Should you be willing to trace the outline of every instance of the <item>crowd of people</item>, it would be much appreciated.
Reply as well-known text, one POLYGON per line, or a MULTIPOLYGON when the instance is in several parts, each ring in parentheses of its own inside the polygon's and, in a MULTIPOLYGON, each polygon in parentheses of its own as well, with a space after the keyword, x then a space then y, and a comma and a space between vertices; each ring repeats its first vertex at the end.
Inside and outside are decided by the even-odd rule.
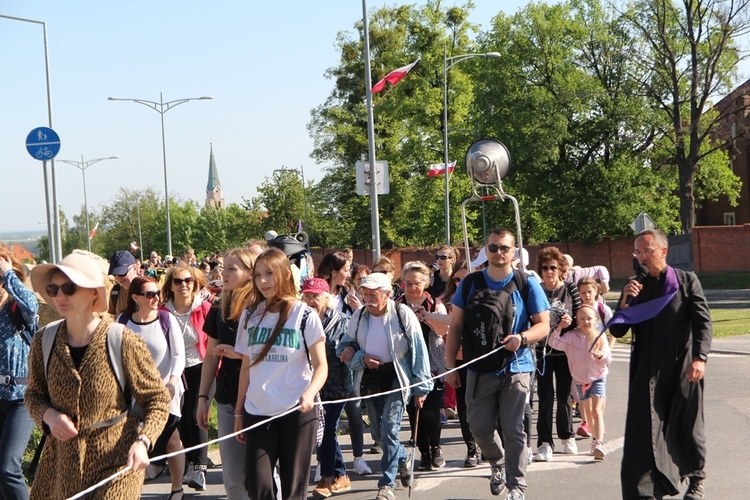
POLYGON ((119 251, 110 257, 108 272, 115 284, 107 293, 104 275, 91 255, 75 252, 58 263, 35 266, 30 277, 32 288, 62 319, 38 329, 38 297, 24 285, 26 271, 12 255, 0 249, 0 379, 0 498, 68 498, 127 466, 133 470, 92 491, 91 498, 139 498, 143 482, 170 471, 170 500, 181 500, 188 489, 206 490, 208 420, 214 400, 224 485, 228 499, 306 499, 313 457, 317 462, 313 497, 325 498, 352 490, 351 474, 373 474, 364 457, 363 407, 367 413, 374 450, 381 455, 376 500, 395 499, 397 486, 411 488, 416 458, 400 440, 403 413, 407 412, 411 443, 420 453, 418 470, 444 468, 441 434, 446 417, 456 415, 466 449, 464 467, 490 466, 489 494, 515 500, 525 498, 527 464, 554 460, 555 433, 565 454, 577 454, 576 435, 591 439, 588 454, 601 461, 606 457, 604 414, 608 371, 614 339, 633 329, 630 392, 621 477, 623 498, 657 498, 676 494, 681 479, 690 481, 686 500, 703 499, 705 455, 702 404, 703 376, 711 339, 710 315, 696 276, 667 266, 668 239, 658 230, 645 231, 636 238, 634 257, 644 270, 624 286, 615 315, 601 297, 610 284, 606 267, 579 268, 554 245, 541 248, 534 271, 509 230, 491 230, 479 255, 470 265, 449 245, 437 249, 433 267, 421 261, 406 262, 398 274, 393 261, 383 256, 370 267, 353 262, 352 250, 327 253, 315 268, 300 248, 259 240, 198 260, 190 247, 178 258, 151 253, 147 262, 139 263, 129 251, 119 251), (20 465, 34 423, 44 432, 38 468, 30 491, 20 465), (345 413, 354 456, 350 468, 338 440, 339 423, 345 413), (531 443, 534 388, 537 392, 536 453, 531 443), (676 407, 688 410, 692 418, 678 420, 667 411, 676 407), (573 405, 581 412, 582 424, 573 429, 573 405), (167 454, 166 462, 149 460, 167 454))

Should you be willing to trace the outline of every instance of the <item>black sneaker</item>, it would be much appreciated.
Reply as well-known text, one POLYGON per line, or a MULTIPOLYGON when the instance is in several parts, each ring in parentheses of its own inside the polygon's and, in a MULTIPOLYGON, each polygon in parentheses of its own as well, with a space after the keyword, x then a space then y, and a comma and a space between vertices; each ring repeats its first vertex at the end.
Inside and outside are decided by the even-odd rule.
POLYGON ((506 487, 505 483, 506 477, 504 464, 496 467, 491 465, 490 488, 491 494, 494 496, 498 496, 504 491, 506 487))
POLYGON ((442 451, 440 446, 436 446, 431 448, 432 462, 432 466, 435 468, 441 468, 446 464, 445 460, 442 456, 442 451))
POLYGON ((371 447, 371 448, 369 451, 370 454, 382 454, 383 452, 381 447, 376 443, 371 447))
POLYGON ((420 470, 431 470, 432 468, 432 461, 430 453, 429 452, 427 453, 422 453, 421 455, 419 467, 420 470))
POLYGON ((477 467, 479 465, 480 459, 479 454, 475 451, 473 452, 469 452, 465 458, 464 467, 469 468, 477 467))
POLYGON ((404 488, 409 487, 411 482, 411 464, 412 458, 409 451, 407 451, 407 456, 403 463, 399 463, 398 472, 400 476, 401 483, 404 488))
POLYGON ((690 481, 689 486, 684 497, 684 500, 699 500, 704 498, 704 478, 690 477, 689 479, 690 481))

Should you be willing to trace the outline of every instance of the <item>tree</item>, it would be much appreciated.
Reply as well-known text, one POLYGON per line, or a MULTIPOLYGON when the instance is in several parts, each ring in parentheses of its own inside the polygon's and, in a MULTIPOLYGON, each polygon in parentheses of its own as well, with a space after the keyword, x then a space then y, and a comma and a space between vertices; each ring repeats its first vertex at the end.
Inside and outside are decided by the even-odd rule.
POLYGON ((708 113, 712 96, 730 91, 736 74, 736 63, 743 58, 737 46, 737 39, 750 29, 750 0, 642 0, 622 14, 641 41, 641 46, 633 54, 633 62, 641 67, 638 82, 655 107, 663 116, 661 134, 665 139, 664 145, 675 162, 679 181, 680 216, 682 232, 690 233, 694 224, 696 175, 703 159, 726 145, 724 141, 711 142, 712 136, 726 116, 721 113, 708 113))

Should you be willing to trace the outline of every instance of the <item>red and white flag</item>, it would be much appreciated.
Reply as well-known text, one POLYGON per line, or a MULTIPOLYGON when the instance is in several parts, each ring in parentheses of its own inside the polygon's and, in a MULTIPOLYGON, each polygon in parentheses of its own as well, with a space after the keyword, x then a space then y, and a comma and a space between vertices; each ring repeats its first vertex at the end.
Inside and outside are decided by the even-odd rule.
POLYGON ((130 248, 132 252, 134 252, 139 249, 139 245, 134 241, 133 240, 130 244, 130 248))
POLYGON ((385 87, 386 82, 390 83, 391 85, 395 85, 408 74, 411 69, 419 62, 420 58, 417 59, 417 60, 410 64, 399 68, 390 72, 382 79, 375 84, 372 88, 372 92, 375 93, 381 92, 385 87))
POLYGON ((97 222, 95 226, 91 231, 89 235, 89 240, 92 240, 96 233, 98 228, 99 222, 97 222))
MULTIPOLYGON (((445 174, 445 163, 439 163, 430 165, 427 175, 431 177, 437 177, 445 174)), ((449 162, 448 167, 448 172, 451 173, 454 171, 456 163, 454 160, 453 162, 449 162)))

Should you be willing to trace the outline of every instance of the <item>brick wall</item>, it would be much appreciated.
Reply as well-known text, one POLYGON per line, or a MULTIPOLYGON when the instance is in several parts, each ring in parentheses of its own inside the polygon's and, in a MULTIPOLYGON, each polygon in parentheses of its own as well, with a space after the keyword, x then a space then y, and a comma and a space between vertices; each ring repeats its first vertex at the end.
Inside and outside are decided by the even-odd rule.
POLYGON ((750 223, 739 226, 707 226, 695 227, 693 233, 693 258, 695 270, 707 272, 714 271, 750 271, 750 231, 750 223))

